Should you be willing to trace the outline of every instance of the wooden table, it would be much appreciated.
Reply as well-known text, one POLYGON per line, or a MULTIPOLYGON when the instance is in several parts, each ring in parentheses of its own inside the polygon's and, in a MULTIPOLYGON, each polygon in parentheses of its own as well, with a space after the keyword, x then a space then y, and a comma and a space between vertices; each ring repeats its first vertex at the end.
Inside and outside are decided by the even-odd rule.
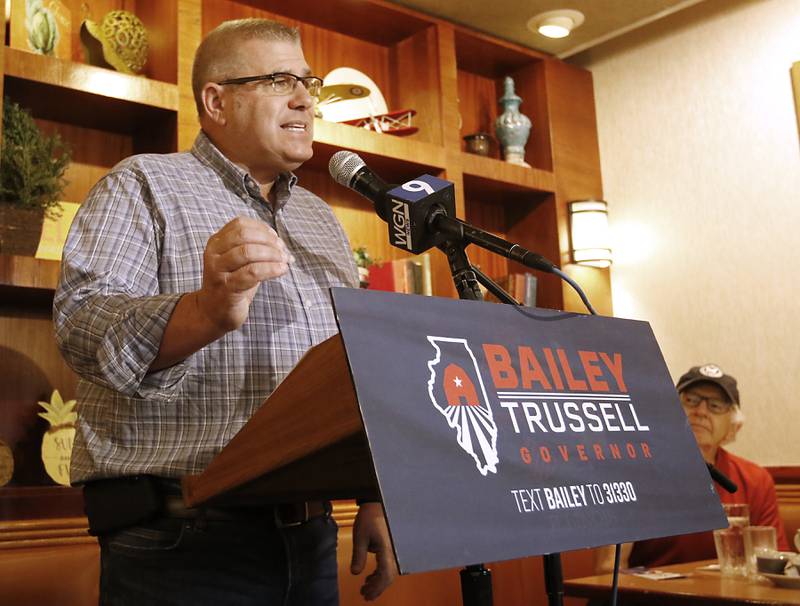
MULTIPOLYGON (((719 572, 698 570, 701 566, 716 563, 712 560, 659 567, 662 571, 683 573, 686 577, 657 581, 620 573, 618 593, 622 606, 634 599, 638 603, 652 605, 664 605, 689 604, 730 606, 734 604, 800 605, 800 590, 777 587, 765 578, 753 581, 743 578, 722 577, 719 572)), ((605 599, 610 597, 612 574, 564 580, 565 596, 605 599)))

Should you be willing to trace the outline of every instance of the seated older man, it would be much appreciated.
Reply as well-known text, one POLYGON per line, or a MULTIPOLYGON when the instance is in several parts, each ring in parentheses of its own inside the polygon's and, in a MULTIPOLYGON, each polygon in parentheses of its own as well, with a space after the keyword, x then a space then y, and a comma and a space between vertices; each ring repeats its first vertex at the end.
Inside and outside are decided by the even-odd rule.
MULTIPOLYGON (((788 550, 789 546, 778 510, 776 494, 772 477, 763 467, 728 452, 721 446, 734 441, 744 419, 740 409, 740 398, 736 380, 712 363, 693 367, 678 380, 677 387, 681 402, 705 462, 711 463, 738 486, 738 491, 732 494, 715 484, 721 503, 748 503, 751 525, 775 526, 779 550, 788 550)), ((649 567, 716 558, 712 531, 698 533, 646 540, 622 546, 621 567, 645 566, 649 567)), ((596 567, 598 574, 613 570, 614 548, 608 547, 597 550, 596 567)))

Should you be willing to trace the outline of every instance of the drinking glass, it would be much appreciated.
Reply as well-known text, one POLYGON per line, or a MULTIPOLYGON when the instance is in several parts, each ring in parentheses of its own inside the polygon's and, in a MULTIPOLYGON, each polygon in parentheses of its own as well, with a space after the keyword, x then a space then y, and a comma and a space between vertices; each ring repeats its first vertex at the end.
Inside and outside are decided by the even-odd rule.
POLYGON ((741 528, 749 525, 749 505, 745 503, 726 503, 722 505, 728 519, 729 527, 733 528, 736 527, 741 528))
POLYGON ((757 557, 765 557, 774 556, 777 551, 777 540, 776 529, 771 526, 746 526, 743 530, 745 555, 747 563, 748 576, 754 578, 758 576, 757 557))
POLYGON ((740 577, 747 576, 747 563, 744 546, 742 527, 732 527, 730 528, 714 530, 713 533, 716 551, 721 574, 725 576, 731 576, 740 577))
POLYGON ((734 504, 722 504, 729 524, 729 528, 714 530, 713 535, 721 573, 726 576, 747 576, 747 561, 745 553, 743 529, 749 525, 749 505, 744 503, 736 503, 734 504))

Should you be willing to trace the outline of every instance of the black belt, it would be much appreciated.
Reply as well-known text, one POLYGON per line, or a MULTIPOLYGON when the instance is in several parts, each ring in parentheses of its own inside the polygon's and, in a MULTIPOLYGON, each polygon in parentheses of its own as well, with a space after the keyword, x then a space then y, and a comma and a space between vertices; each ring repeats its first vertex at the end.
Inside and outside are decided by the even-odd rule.
POLYGON ((331 515, 331 504, 326 501, 309 501, 260 507, 237 507, 233 508, 215 507, 187 507, 179 496, 172 495, 165 495, 163 513, 168 517, 187 519, 221 520, 227 521, 258 517, 272 514, 276 527, 281 528, 299 526, 318 517, 331 515))
POLYGON ((228 508, 216 506, 187 507, 181 498, 180 481, 150 476, 132 476, 128 477, 93 481, 84 485, 84 502, 91 534, 98 535, 132 526, 158 516, 204 520, 232 520, 272 518, 277 528, 298 526, 318 517, 330 515, 331 507, 328 501, 311 501, 285 504, 243 507, 237 506, 228 508))

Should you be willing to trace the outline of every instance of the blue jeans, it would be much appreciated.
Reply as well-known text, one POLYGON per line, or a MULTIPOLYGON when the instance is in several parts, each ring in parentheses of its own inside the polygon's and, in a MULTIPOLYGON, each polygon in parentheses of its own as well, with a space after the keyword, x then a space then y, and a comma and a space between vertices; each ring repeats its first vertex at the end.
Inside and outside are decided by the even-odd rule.
POLYGON ((334 606, 338 604, 337 565, 336 557, 337 525, 330 516, 321 516, 295 527, 277 528, 270 513, 262 519, 253 517, 233 520, 158 518, 150 522, 99 537, 101 556, 100 606, 334 606))

